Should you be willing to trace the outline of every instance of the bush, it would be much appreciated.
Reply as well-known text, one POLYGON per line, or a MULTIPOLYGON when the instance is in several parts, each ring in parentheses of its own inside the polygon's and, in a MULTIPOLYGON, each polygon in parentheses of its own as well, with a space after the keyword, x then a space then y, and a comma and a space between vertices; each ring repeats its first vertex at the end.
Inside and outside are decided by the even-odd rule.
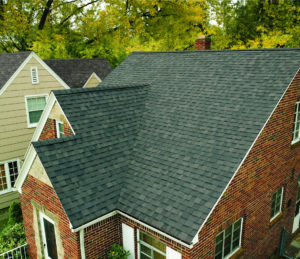
POLYGON ((109 253, 108 256, 109 259, 127 259, 130 254, 130 252, 125 250, 122 246, 117 244, 113 244, 109 253))
POLYGON ((13 225, 17 223, 21 223, 22 221, 22 215, 21 204, 18 202, 13 202, 10 204, 9 211, 9 218, 8 223, 9 225, 13 225))
POLYGON ((0 233, 0 254, 17 247, 26 243, 26 239, 25 236, 23 223, 18 223, 14 225, 13 226, 9 225, 0 233))

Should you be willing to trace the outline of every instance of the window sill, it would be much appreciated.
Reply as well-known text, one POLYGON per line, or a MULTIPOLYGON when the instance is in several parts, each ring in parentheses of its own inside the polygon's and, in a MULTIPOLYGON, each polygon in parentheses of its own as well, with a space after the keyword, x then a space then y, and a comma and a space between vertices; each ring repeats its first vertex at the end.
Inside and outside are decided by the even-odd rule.
POLYGON ((271 227, 279 221, 280 221, 280 220, 283 216, 282 212, 280 212, 280 213, 271 219, 269 225, 271 227))
POLYGON ((299 146, 300 146, 300 138, 299 140, 295 140, 291 142, 291 149, 293 149, 299 146))
POLYGON ((28 125, 28 128, 36 128, 38 123, 34 124, 28 125))
POLYGON ((232 252, 234 253, 227 258, 234 259, 239 258, 243 253, 243 249, 241 247, 239 248, 234 252, 232 252))

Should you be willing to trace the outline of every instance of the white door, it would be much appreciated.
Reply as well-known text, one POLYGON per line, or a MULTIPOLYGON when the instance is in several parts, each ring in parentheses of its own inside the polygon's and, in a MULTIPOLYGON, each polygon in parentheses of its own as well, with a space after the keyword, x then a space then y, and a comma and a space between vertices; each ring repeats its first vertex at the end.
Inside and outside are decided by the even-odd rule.
POLYGON ((294 219, 292 232, 294 233, 299 227, 300 215, 300 183, 298 180, 298 188, 297 197, 295 213, 294 219))
POLYGON ((56 259, 58 258, 57 251, 56 240, 55 233, 55 229, 53 220, 52 220, 44 214, 42 213, 40 213, 41 224, 42 230, 42 234, 44 250, 45 258, 50 259, 56 259))

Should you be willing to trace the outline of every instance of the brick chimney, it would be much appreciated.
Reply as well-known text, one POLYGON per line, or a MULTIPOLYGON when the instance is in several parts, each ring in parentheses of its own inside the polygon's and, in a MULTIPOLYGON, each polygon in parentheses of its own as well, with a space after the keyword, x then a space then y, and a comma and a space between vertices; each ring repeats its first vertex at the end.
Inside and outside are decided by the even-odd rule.
POLYGON ((200 36, 200 37, 195 40, 195 49, 198 50, 209 50, 210 48, 211 43, 211 39, 210 38, 203 35, 200 36))

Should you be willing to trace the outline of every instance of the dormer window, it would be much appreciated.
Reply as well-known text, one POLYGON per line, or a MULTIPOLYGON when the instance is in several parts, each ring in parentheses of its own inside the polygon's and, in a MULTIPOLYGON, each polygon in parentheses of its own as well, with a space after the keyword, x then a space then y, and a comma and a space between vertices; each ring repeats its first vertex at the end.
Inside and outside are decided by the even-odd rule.
POLYGON ((39 82, 38 74, 38 70, 37 67, 31 67, 31 72, 32 84, 38 84, 39 82))
POLYGON ((57 121, 56 119, 56 124, 57 138, 58 138, 64 137, 65 133, 64 135, 64 123, 60 121, 57 121))
POLYGON ((295 117, 294 124, 293 139, 292 144, 298 142, 300 139, 300 102, 297 102, 296 105, 295 117))

